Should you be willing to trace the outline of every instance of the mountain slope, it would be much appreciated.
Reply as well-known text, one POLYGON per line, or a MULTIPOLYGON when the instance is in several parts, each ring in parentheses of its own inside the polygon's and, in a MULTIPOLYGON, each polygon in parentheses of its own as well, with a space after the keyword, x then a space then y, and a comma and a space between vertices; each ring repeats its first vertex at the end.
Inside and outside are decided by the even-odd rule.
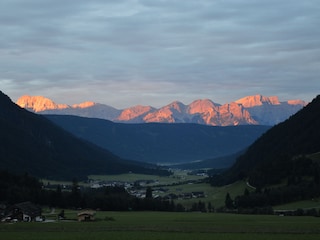
POLYGON ((224 176, 230 182, 242 178, 248 177, 251 184, 262 185, 278 182, 289 174, 295 174, 290 170, 300 171, 303 167, 297 169, 298 164, 302 164, 311 171, 310 169, 314 169, 318 168, 311 160, 305 159, 304 155, 320 152, 320 94, 314 100, 301 110, 287 120, 273 127, 252 144, 244 154, 238 158, 236 162, 224 176))
POLYGON ((280 102, 277 97, 267 97, 259 95, 245 97, 234 102, 222 105, 215 103, 208 99, 197 100, 188 105, 184 105, 183 103, 176 101, 158 109, 148 106, 136 106, 121 110, 102 104, 95 103, 74 105, 72 106, 57 104, 43 97, 35 96, 36 97, 22 96, 17 102, 17 104, 32 111, 44 114, 74 115, 79 116, 105 119, 116 122, 131 123, 145 123, 150 122, 173 123, 195 123, 216 126, 253 125, 274 125, 284 120, 305 106, 304 102, 300 100, 292 100, 285 102, 280 102))
POLYGON ((71 179, 74 177, 81 178, 85 177, 90 174, 101 174, 122 173, 131 171, 136 172, 145 172, 149 170, 134 162, 123 160, 106 150, 84 141, 63 130, 44 117, 35 114, 20 108, 16 105, 4 94, 0 91, 0 143, 0 169, 16 172, 27 172, 38 177, 52 178, 71 179))
POLYGON ((141 160, 152 163, 171 164, 176 163, 187 162, 227 155, 242 150, 248 146, 264 132, 270 127, 264 126, 253 126, 249 125, 241 126, 218 127, 195 124, 167 124, 161 123, 131 124, 115 123, 110 121, 99 119, 83 118, 74 116, 52 115, 45 115, 53 122, 81 138, 85 139, 107 149, 124 158, 129 158, 135 160, 141 160))
POLYGON ((185 163, 174 165, 173 168, 182 169, 194 170, 203 169, 212 169, 208 171, 210 172, 216 172, 218 169, 220 173, 221 172, 222 172, 226 169, 231 167, 239 156, 244 153, 245 150, 239 152, 224 156, 212 158, 213 159, 207 159, 195 162, 185 163))

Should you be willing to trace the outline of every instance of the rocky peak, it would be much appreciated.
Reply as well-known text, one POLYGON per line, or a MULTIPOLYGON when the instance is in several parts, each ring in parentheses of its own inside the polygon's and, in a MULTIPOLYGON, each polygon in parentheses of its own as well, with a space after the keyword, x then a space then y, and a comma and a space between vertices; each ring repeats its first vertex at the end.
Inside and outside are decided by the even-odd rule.
POLYGON ((23 108, 26 108, 35 112, 39 112, 47 110, 58 109, 65 109, 70 107, 69 105, 63 104, 57 104, 51 100, 42 96, 30 96, 26 95, 21 97, 17 100, 17 105, 18 105, 23 108))
POLYGON ((218 109, 219 105, 212 102, 211 100, 207 99, 199 99, 201 100, 196 100, 192 102, 189 106, 188 111, 190 114, 203 113, 215 111, 219 110, 218 109))
POLYGON ((176 110, 176 111, 181 113, 185 111, 186 107, 184 104, 178 101, 175 101, 170 104, 164 107, 165 108, 167 109, 176 110))
POLYGON ((222 105, 215 103, 209 99, 201 99, 193 101, 190 105, 185 105, 179 101, 175 101, 163 107, 157 109, 150 106, 143 106, 139 105, 122 110, 119 110, 106 105, 92 102, 86 102, 70 106, 65 104, 57 104, 47 98, 40 96, 22 96, 17 102, 18 105, 29 110, 46 114, 65 114, 100 118, 115 121, 131 123, 159 122, 168 123, 197 123, 218 126, 222 126, 251 124, 274 125, 284 120, 305 106, 305 102, 301 100, 292 100, 285 102, 280 102, 277 96, 268 97, 259 95, 245 97, 233 102, 222 105))
POLYGON ((258 124, 251 116, 249 112, 242 106, 244 105, 235 102, 231 102, 233 103, 222 105, 219 109, 220 114, 222 120, 221 125, 226 125, 224 126, 230 125, 249 124, 258 124))
POLYGON ((96 105, 96 103, 89 101, 85 102, 79 104, 75 104, 71 106, 74 108, 86 108, 91 107, 95 105, 96 105))
POLYGON ((277 96, 272 96, 268 97, 260 95, 255 95, 253 96, 247 96, 236 101, 235 102, 239 104, 242 104, 245 108, 249 108, 266 104, 273 105, 279 105, 280 103, 280 102, 277 96))
POLYGON ((161 108, 156 111, 148 113, 143 119, 146 122, 159 122, 172 123, 176 122, 176 120, 173 113, 172 109, 169 109, 171 108, 167 106, 162 108, 161 108))
POLYGON ((298 100, 290 100, 286 102, 290 105, 297 105, 306 106, 307 105, 305 101, 297 99, 298 100))
POLYGON ((153 110, 153 108, 149 106, 136 105, 138 106, 131 107, 123 110, 117 119, 117 120, 122 121, 129 121, 131 120, 142 116, 153 110))

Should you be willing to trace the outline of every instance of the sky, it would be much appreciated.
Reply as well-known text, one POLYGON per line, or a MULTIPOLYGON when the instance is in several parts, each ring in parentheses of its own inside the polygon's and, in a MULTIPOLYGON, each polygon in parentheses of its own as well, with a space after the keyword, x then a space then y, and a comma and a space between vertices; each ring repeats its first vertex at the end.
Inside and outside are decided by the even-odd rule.
POLYGON ((74 104, 89 101, 101 103, 120 108, 124 108, 136 105, 164 106, 176 100, 188 104, 197 99, 210 99, 216 103, 225 104, 250 95, 278 96, 281 101, 296 99, 310 101, 320 93, 320 0, 128 0, 0 0, 0 90, 6 94, 15 102, 21 95, 39 95, 47 97, 58 103, 74 104))

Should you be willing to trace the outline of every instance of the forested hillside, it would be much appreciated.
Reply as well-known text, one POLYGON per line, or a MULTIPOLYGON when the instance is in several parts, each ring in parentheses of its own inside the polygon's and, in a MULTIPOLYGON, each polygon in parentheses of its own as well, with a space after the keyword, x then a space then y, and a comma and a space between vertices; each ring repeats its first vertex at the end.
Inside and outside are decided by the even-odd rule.
POLYGON ((130 171, 142 173, 155 173, 156 171, 152 166, 144 167, 141 163, 124 160, 108 151, 88 142, 81 140, 57 126, 43 116, 37 115, 19 107, 15 104, 4 94, 0 91, 0 165, 0 169, 7 170, 11 172, 18 172, 22 173, 26 172, 37 177, 71 179, 75 177, 79 179, 83 178, 90 174, 105 174, 126 173, 130 171))
MULTIPOLYGON (((220 127, 195 124, 174 124, 156 123, 132 124, 116 123, 106 120, 73 116, 53 115, 45 115, 53 122, 79 137, 83 138, 111 151, 117 155, 125 158, 153 163, 166 164, 183 163, 212 158, 229 155, 243 150, 256 140, 263 133, 271 127, 267 126, 258 126, 254 125, 232 126, 220 127)), ((216 162, 215 167, 230 166, 229 162, 222 163, 216 162)))
MULTIPOLYGON (((317 96, 311 103, 287 120, 275 126, 265 133, 252 144, 244 154, 239 157, 234 165, 223 175, 224 181, 231 182, 243 178, 249 178, 252 183, 262 185, 280 181, 283 177, 287 177, 289 169, 297 167, 301 162, 301 157, 305 157, 309 154, 315 153, 320 151, 320 143, 319 139, 320 135, 320 96, 317 96)), ((314 162, 305 160, 311 164, 318 164, 314 162)), ((314 168, 310 165, 309 167, 314 168)))
POLYGON ((320 161, 319 157, 320 147, 320 94, 311 103, 287 120, 273 127, 252 144, 244 154, 239 157, 234 165, 223 174, 211 176, 210 181, 212 185, 222 185, 229 184, 238 180, 245 180, 251 188, 256 188, 255 192, 250 194, 247 190, 243 196, 236 197, 234 201, 230 201, 230 208, 250 208, 258 206, 270 206, 289 202, 315 198, 320 196, 320 161))

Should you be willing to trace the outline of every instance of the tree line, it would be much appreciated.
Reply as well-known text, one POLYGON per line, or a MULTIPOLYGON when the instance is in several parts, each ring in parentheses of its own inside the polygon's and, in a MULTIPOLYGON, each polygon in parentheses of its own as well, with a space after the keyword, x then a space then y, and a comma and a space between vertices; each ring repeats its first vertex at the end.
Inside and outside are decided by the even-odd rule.
POLYGON ((67 190, 62 189, 61 185, 57 185, 56 189, 45 189, 43 185, 38 179, 27 174, 21 175, 17 175, 4 171, 0 171, 0 202, 8 204, 8 205, 26 201, 30 201, 36 204, 52 207, 64 208, 81 209, 88 208, 104 210, 121 211, 133 210, 138 211, 142 210, 157 211, 183 211, 186 209, 180 204, 176 204, 172 201, 166 200, 159 198, 156 199, 152 198, 152 192, 150 193, 151 189, 146 189, 146 198, 138 198, 129 194, 124 187, 105 187, 97 189, 85 188, 80 187, 76 179, 74 179, 71 188, 67 190))

